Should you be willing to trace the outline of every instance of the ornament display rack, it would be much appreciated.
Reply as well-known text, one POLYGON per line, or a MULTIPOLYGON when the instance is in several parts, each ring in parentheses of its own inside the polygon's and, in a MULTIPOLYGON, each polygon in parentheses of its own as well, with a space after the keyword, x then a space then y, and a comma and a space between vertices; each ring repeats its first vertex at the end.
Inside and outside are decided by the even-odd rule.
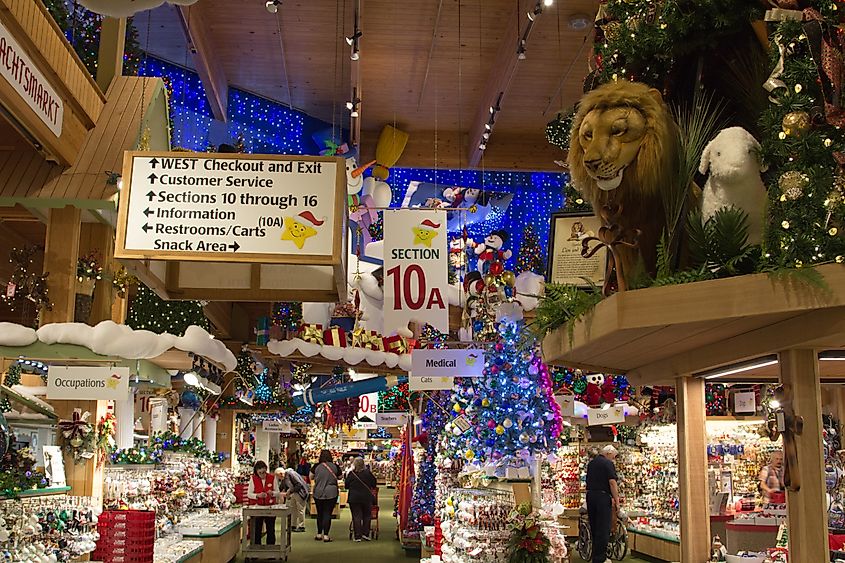
POLYGON ((508 515, 515 505, 514 495, 506 490, 455 488, 448 491, 441 515, 441 528, 443 536, 442 553, 441 558, 444 563, 505 563, 507 559, 507 546, 510 535, 508 523, 508 515))
POLYGON ((0 499, 0 553, 8 563, 27 563, 31 561, 68 561, 85 557, 96 548, 97 517, 101 511, 99 500, 91 497, 69 496, 64 492, 70 488, 58 487, 43 493, 29 490, 23 498, 10 498, 0 499))

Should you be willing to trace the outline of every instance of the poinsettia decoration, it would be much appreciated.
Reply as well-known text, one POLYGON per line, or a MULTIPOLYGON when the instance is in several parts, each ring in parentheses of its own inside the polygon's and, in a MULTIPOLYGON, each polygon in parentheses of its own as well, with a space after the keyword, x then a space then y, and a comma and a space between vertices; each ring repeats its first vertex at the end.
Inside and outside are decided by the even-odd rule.
POLYGON ((508 544, 508 563, 545 563, 549 562, 550 541, 540 528, 538 514, 534 512, 530 503, 521 503, 509 514, 509 526, 511 533, 508 544))

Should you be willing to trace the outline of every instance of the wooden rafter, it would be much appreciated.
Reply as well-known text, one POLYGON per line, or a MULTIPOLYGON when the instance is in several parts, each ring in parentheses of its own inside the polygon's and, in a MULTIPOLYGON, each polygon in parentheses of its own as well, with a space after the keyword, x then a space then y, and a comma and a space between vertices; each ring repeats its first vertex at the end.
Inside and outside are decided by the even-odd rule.
POLYGON ((203 84, 213 114, 216 119, 226 122, 227 116, 228 82, 224 71, 215 52, 209 29, 203 15, 203 3, 198 3, 190 6, 180 6, 178 11, 197 71, 203 84))

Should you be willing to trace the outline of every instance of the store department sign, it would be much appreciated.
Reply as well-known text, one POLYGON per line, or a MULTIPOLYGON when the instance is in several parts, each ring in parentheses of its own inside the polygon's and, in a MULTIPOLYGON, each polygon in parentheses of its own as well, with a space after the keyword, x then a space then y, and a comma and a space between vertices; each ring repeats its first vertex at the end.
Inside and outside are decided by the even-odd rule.
POLYGON ((411 420, 409 413, 397 412, 385 412, 376 414, 376 422, 378 427, 399 427, 406 426, 411 420))
POLYGON ((451 389, 454 384, 454 377, 432 377, 428 376, 418 377, 413 375, 409 375, 409 390, 414 391, 439 390, 444 390, 451 389))
POLYGON ((339 166, 336 158, 272 155, 128 152, 125 157, 118 223, 116 257, 137 259, 154 256, 158 260, 182 260, 246 261, 257 255, 265 262, 283 262, 297 256, 333 257, 342 238, 344 210, 339 194, 341 186, 345 197, 345 167, 339 166))
POLYGON ((622 423, 625 419, 624 410, 624 405, 613 405, 606 408, 588 408, 587 414, 588 422, 588 426, 605 425, 622 423))
POLYGON ((116 400, 126 400, 130 397, 129 384, 130 372, 128 367, 49 366, 47 377, 47 399, 116 400))
POLYGON ((292 425, 290 421, 280 420, 266 420, 262 422, 262 430, 269 432, 278 432, 286 434, 290 434, 292 431, 292 425))
POLYGON ((447 219, 445 211, 404 210, 384 211, 384 334, 390 334, 408 326, 412 321, 421 325, 428 323, 442 332, 448 332, 449 328, 447 287, 448 282, 447 219))
POLYGON ((14 38, 9 30, 0 21, 0 74, 12 87, 56 137, 60 137, 62 132, 64 106, 63 101, 21 46, 14 38))
POLYGON ((481 377, 485 366, 484 351, 480 349, 418 349, 413 351, 411 374, 415 376, 446 377, 481 377))
POLYGON ((359 396, 359 409, 353 427, 354 429, 363 430, 373 430, 378 428, 376 421, 378 402, 378 392, 359 396))

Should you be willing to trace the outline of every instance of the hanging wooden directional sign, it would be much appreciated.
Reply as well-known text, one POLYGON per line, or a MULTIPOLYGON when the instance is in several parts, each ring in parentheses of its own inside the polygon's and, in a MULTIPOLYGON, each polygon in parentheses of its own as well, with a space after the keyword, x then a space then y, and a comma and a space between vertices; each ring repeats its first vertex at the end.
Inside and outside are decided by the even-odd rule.
POLYGON ((143 265, 134 264, 134 270, 144 282, 153 277, 153 289, 167 298, 218 300, 285 300, 334 301, 344 299, 346 287, 345 266, 346 197, 345 166, 340 158, 326 157, 170 152, 127 152, 124 159, 123 186, 120 197, 115 256, 123 262, 144 261, 143 265))

